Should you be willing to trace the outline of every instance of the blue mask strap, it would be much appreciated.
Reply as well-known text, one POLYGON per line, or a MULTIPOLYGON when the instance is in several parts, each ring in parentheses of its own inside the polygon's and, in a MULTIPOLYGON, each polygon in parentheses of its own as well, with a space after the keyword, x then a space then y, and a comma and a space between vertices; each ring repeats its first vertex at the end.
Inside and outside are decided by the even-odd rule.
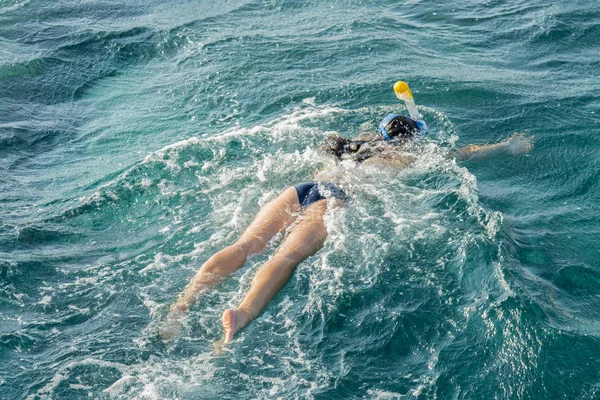
POLYGON ((388 114, 380 123, 377 129, 380 135, 386 140, 390 140, 392 139, 388 132, 387 133, 386 125, 394 118, 400 115, 398 114, 388 114))
POLYGON ((427 127, 424 121, 420 120, 414 120, 419 130, 418 136, 422 136, 426 133, 427 129, 427 127))

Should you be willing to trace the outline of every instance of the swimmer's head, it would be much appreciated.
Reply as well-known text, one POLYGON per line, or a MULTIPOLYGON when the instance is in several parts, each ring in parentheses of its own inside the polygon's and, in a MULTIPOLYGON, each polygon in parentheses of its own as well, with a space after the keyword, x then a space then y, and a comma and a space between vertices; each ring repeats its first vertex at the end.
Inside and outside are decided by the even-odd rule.
POLYGON ((423 121, 416 121, 403 115, 395 114, 388 114, 381 122, 378 127, 378 132, 384 139, 389 140, 396 138, 411 137, 416 135, 420 135, 424 132, 425 126, 423 121))

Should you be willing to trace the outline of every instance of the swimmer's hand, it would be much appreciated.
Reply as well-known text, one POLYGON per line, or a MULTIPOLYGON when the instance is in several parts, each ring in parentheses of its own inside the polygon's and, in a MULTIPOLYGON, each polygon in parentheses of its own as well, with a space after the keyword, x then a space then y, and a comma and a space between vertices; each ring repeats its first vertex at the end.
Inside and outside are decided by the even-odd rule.
POLYGON ((506 145, 506 149, 509 154, 514 155, 522 154, 531 151, 534 147, 533 140, 534 142, 534 136, 526 136, 522 133, 515 132, 512 137, 505 141, 506 145))

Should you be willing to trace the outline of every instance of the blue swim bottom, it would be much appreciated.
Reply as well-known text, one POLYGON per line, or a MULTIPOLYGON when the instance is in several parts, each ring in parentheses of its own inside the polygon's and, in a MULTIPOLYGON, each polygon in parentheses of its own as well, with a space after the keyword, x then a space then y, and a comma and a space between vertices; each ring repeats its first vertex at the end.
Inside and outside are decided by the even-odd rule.
POLYGON ((296 190, 301 207, 306 207, 320 200, 330 198, 335 198, 344 201, 348 200, 346 193, 341 189, 331 183, 319 182, 309 181, 311 182, 305 182, 294 186, 296 190))

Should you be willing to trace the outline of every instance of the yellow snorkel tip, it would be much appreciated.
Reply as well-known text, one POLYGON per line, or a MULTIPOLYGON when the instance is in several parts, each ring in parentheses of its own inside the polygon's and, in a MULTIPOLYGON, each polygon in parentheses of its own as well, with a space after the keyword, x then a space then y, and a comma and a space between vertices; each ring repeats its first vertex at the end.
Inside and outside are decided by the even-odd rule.
POLYGON ((395 93, 398 99, 404 102, 409 112, 410 116, 413 120, 418 120, 422 119, 420 114, 414 101, 412 93, 407 83, 403 81, 397 81, 393 87, 395 93))
POLYGON ((413 96, 411 91, 407 83, 403 81, 399 81, 394 84, 393 88, 395 93, 398 98, 398 99, 403 100, 413 99, 413 96))

